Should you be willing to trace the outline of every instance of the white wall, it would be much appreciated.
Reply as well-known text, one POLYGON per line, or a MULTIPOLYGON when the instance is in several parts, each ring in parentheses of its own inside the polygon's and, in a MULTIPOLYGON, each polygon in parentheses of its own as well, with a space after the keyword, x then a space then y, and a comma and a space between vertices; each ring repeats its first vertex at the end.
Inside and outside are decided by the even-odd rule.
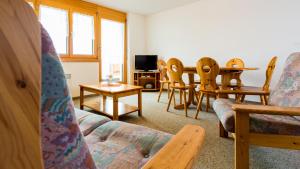
POLYGON ((132 13, 128 13, 127 16, 128 36, 128 82, 132 84, 133 83, 133 79, 132 74, 135 69, 134 66, 134 56, 140 54, 145 54, 146 50, 146 38, 145 29, 146 31, 145 22, 145 16, 132 13))
POLYGON ((72 97, 77 97, 80 95, 80 91, 79 84, 97 84, 99 81, 99 64, 96 62, 63 62, 63 69, 64 67, 65 74, 69 74, 71 75, 71 79, 67 79, 69 89, 72 95, 72 97))
POLYGON ((226 61, 233 57, 238 56, 245 60, 247 67, 259 67, 260 71, 251 71, 243 73, 243 82, 247 85, 252 85, 261 86, 265 79, 265 69, 271 57, 275 55, 279 56, 278 65, 273 80, 273 86, 278 79, 282 70, 284 61, 289 54, 296 51, 300 51, 300 24, 299 20, 300 12, 299 8, 300 4, 299 0, 200 0, 198 2, 156 14, 147 17, 146 22, 147 49, 148 53, 158 54, 165 59, 175 56, 181 59, 185 65, 191 66, 195 65, 197 60, 202 56, 210 56, 216 59, 222 67, 225 65, 226 61))

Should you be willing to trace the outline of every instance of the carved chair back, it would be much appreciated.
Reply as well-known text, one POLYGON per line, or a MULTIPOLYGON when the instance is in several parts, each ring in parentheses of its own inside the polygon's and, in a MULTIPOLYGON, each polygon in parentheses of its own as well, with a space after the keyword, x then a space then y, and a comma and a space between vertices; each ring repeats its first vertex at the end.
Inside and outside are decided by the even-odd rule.
POLYGON ((277 57, 273 57, 269 63, 266 71, 266 78, 265 82, 263 86, 263 90, 268 91, 269 91, 269 89, 272 78, 275 67, 276 67, 277 57))
POLYGON ((160 73, 160 80, 164 81, 163 80, 169 81, 169 78, 167 72, 167 64, 164 60, 160 59, 157 61, 157 66, 160 73))
POLYGON ((244 61, 242 59, 238 58, 234 58, 230 60, 229 60, 226 65, 226 67, 231 68, 244 68, 245 66, 244 61))
POLYGON ((218 86, 216 81, 216 77, 218 76, 220 69, 218 63, 213 59, 209 57, 202 57, 197 63, 197 67, 196 65, 197 72, 201 79, 200 88, 200 90, 214 90, 218 89, 218 86))
POLYGON ((179 59, 173 58, 172 58, 168 60, 167 65, 167 70, 169 74, 171 85, 173 85, 173 86, 178 83, 180 87, 181 86, 185 86, 185 84, 182 78, 183 72, 184 67, 182 63, 179 59))

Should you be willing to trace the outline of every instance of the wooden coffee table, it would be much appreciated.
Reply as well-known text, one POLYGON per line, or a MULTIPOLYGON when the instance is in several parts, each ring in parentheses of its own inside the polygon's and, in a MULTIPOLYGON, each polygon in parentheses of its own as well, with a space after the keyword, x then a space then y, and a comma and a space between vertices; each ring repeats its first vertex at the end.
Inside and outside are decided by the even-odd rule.
POLYGON ((79 85, 80 87, 80 109, 83 110, 84 106, 96 111, 102 114, 104 114, 110 117, 114 120, 118 120, 120 116, 138 111, 138 115, 142 117, 142 88, 143 87, 124 84, 114 83, 115 84, 100 83, 96 85, 79 85), (138 95, 138 107, 129 105, 123 103, 118 101, 118 99, 122 97, 130 96, 133 95, 138 95), (94 99, 91 101, 84 101, 84 91, 90 92, 95 94, 102 95, 102 99, 100 98, 94 99), (108 97, 112 97, 112 100, 106 98, 108 97))

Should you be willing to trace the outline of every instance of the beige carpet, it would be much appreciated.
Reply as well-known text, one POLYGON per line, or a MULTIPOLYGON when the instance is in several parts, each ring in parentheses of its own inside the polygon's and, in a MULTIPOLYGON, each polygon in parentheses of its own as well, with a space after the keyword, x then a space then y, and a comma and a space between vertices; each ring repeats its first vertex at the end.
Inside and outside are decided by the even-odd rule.
MULTIPOLYGON (((195 113, 196 113, 195 106, 189 109, 188 112, 189 118, 185 117, 184 111, 180 111, 174 110, 171 106, 170 112, 166 112, 167 102, 167 96, 165 92, 162 96, 159 104, 157 101, 157 93, 143 93, 143 117, 139 117, 136 112, 120 118, 121 121, 141 125, 166 132, 176 134, 184 125, 189 124, 199 125, 206 130, 206 136, 205 141, 198 158, 195 163, 194 168, 199 169, 230 169, 234 168, 234 147, 232 139, 226 139, 218 137, 218 120, 215 114, 211 109, 210 112, 200 112, 198 119, 194 119, 195 113)), ((300 151, 257 147, 253 146, 251 149, 250 158, 251 168, 256 169, 300 169, 300 151)), ((123 102, 137 105, 137 96, 132 96, 121 99, 123 102)), ((74 100, 77 107, 78 105, 78 100, 74 100)))

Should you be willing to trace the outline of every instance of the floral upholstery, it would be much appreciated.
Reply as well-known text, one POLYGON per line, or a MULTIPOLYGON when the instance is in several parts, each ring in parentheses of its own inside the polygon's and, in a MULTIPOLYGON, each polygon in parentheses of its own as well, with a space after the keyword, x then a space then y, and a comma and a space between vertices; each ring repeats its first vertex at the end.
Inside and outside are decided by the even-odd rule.
POLYGON ((51 40, 47 32, 42 27, 42 102, 41 123, 42 145, 42 150, 44 162, 44 169, 92 169, 96 168, 86 143, 82 134, 81 133, 75 116, 73 103, 68 91, 67 85, 62 67, 51 40))
MULTIPOLYGON (((294 53, 289 56, 286 63, 286 66, 282 75, 279 82, 275 88, 271 93, 269 101, 270 105, 288 107, 300 107, 300 53, 294 53)), ((295 135, 300 136, 300 116, 288 116, 270 115, 254 114, 250 114, 250 131, 257 133, 273 134, 290 135, 295 135)), ((234 117, 235 113, 232 108, 233 102, 227 99, 217 99, 214 103, 213 107, 220 121, 224 127, 228 132, 234 132, 234 117)))
POLYGON ((86 169, 119 168, 121 169, 140 168, 161 148, 168 142, 172 135, 147 128, 121 122, 114 122, 106 117, 75 109, 68 89, 61 63, 56 53, 52 42, 47 32, 42 27, 42 109, 41 116, 42 146, 44 165, 44 169, 86 169))
POLYGON ((75 108, 75 114, 77 118, 79 125, 79 127, 84 136, 86 136, 92 132, 93 130, 107 122, 111 121, 110 119, 104 116, 99 116, 101 115, 94 114, 78 109, 75 108))
POLYGON ((156 153, 168 142, 171 137, 171 135, 151 129, 140 126, 125 123, 116 121, 111 121, 99 127, 86 137, 86 140, 91 152, 97 167, 103 169, 111 168, 118 169, 135 169, 140 168, 156 153))
POLYGON ((270 105, 282 106, 289 107, 300 107, 300 52, 298 53, 294 53, 287 59, 285 68, 283 73, 279 81, 279 82, 275 88, 271 93, 270 98, 270 105))

